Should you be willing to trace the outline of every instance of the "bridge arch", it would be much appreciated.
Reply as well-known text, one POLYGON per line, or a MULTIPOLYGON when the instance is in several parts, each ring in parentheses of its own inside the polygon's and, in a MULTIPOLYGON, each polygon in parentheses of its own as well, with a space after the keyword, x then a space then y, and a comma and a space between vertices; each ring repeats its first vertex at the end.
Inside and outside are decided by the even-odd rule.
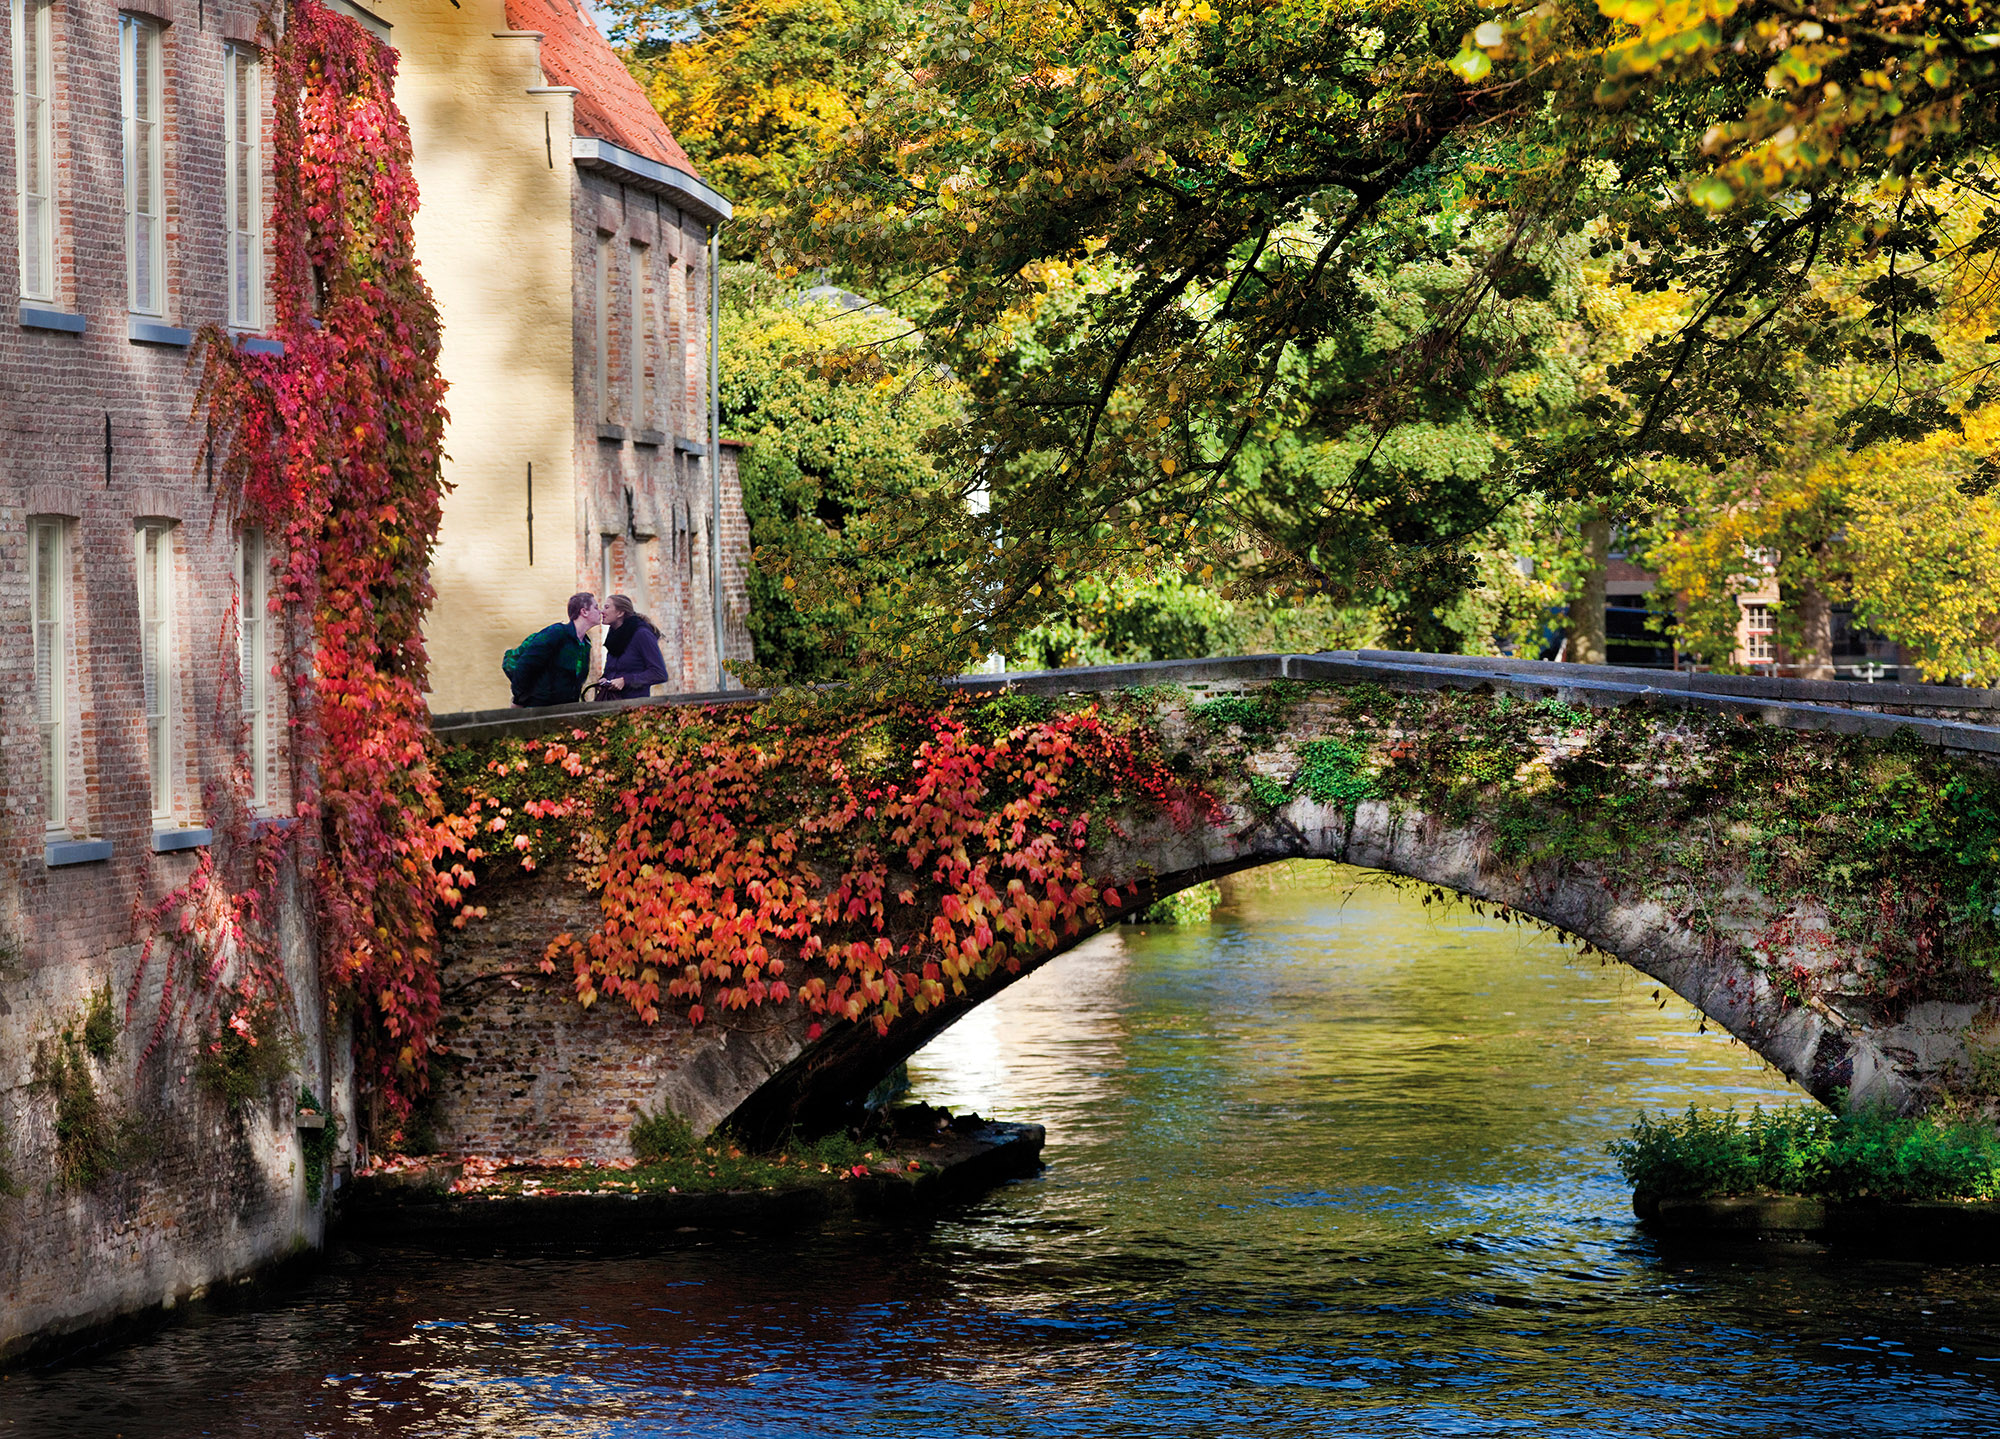
MULTIPOLYGON (((1811 887, 1833 841, 1813 830, 1813 785, 1847 786, 1861 807, 1914 793, 1935 810, 1945 789, 2000 797, 1982 751, 2000 749, 2000 735, 1959 718, 1892 716, 1752 694, 1670 693, 1581 666, 1507 672, 1353 659, 1271 659, 1040 677, 1045 693, 1121 692, 1141 707, 1182 770, 1222 800, 1215 822, 1178 825, 1144 805, 1114 815, 1087 860, 1093 882, 1138 889, 1138 904, 1240 870, 1288 859, 1326 859, 1401 876, 1538 920, 1615 957, 1672 991, 1825 1103, 1850 1098, 1915 1111, 1945 1098, 1984 1103, 1979 1056, 2000 1040, 2000 994, 1975 956, 1992 937, 1964 910, 1857 915, 1811 887), (1772 841, 1746 792, 1773 779, 1805 787, 1771 808, 1772 841), (1654 833, 1616 817, 1649 804, 1678 828, 1654 833), (1534 826, 1571 827, 1564 844, 1544 843, 1534 826), (1914 947, 1896 927, 1929 924, 1914 947)), ((753 1140, 833 1125, 892 1068, 977 1005, 1117 919, 1101 915, 1012 972, 990 972, 921 1014, 906 1010, 882 1033, 869 1021, 826 1022, 793 1002, 646 1025, 612 1005, 581 1011, 532 975, 551 932, 589 928, 594 901, 574 870, 550 868, 490 888, 487 919, 466 933, 445 979, 457 1007, 457 1068, 442 1075, 440 1138, 461 1149, 616 1154, 636 1113, 668 1107, 703 1129, 724 1123, 753 1140)), ((1863 856, 1882 895, 1923 895, 1966 879, 1933 856, 1889 848, 1863 856)), ((461 726, 460 742, 480 744, 476 725, 461 726)))

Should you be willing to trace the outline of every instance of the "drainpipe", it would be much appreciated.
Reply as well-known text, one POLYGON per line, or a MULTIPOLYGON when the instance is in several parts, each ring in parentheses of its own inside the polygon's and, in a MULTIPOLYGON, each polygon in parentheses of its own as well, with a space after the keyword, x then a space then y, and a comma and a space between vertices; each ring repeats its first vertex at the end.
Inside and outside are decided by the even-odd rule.
POLYGON ((719 327, 720 301, 719 224, 712 227, 709 239, 710 320, 709 349, 709 412, 708 451, 712 505, 711 546, 714 633, 717 691, 729 688, 724 663, 724 616, 722 522, 722 504, 720 474, 719 399, 719 327))

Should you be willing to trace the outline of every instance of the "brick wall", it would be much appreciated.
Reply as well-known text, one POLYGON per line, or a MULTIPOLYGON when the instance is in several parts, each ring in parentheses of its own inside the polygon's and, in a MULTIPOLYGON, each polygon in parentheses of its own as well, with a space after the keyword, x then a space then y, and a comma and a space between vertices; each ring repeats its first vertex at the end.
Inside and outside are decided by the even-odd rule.
MULTIPOLYGON (((574 194, 577 529, 577 589, 626 594, 659 625, 670 680, 661 693, 699 692, 716 688, 710 560, 713 501, 704 449, 708 433, 708 272, 706 228, 667 199, 603 174, 578 169, 574 194), (635 386, 634 358, 643 369, 635 386)), ((726 658, 748 658, 747 603, 743 575, 749 544, 732 454, 725 453, 722 471, 726 658)))
MULTIPOLYGON (((193 873, 199 849, 158 850, 206 828, 219 864, 234 865, 252 828, 238 670, 233 526, 198 466, 187 346, 129 338, 116 7, 59 3, 52 14, 58 178, 56 298, 41 307, 82 333, 33 324, 11 304, 20 287, 12 67, 0 67, 0 416, 0 1125, 0 1162, 20 1192, 0 1200, 0 1355, 38 1331, 57 1331, 182 1294, 318 1236, 320 1216, 305 1200, 289 1094, 232 1114, 191 1083, 192 1035, 176 1020, 149 1061, 139 1062, 158 1011, 164 964, 156 958, 138 988, 114 1053, 91 1069, 109 1110, 134 1138, 117 1173, 83 1192, 56 1179, 53 1098, 35 1079, 37 1049, 77 1021, 92 990, 109 983, 122 1019, 139 960, 135 915, 193 873), (65 823, 52 831, 43 788, 29 580, 29 517, 59 517, 69 542, 63 654, 65 823), (157 823, 152 812, 134 534, 141 519, 172 523, 172 814, 157 823), (108 857, 51 865, 50 841, 109 844, 108 857)), ((146 8, 164 20, 165 326, 184 331, 225 320, 223 44, 254 41, 259 7, 248 0, 156 0, 146 8)), ((322 1093, 339 1076, 324 1039, 317 970, 298 885, 283 881, 276 909, 304 1080, 322 1093)), ((270 811, 288 809, 284 684, 272 682, 270 811)), ((286 616, 272 617, 272 640, 283 640, 286 616)))

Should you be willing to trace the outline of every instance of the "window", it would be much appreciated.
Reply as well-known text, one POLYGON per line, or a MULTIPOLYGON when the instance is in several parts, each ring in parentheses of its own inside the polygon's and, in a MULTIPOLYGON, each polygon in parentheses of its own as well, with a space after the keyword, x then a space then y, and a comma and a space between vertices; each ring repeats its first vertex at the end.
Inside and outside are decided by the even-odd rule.
POLYGON ((601 419, 606 422, 615 421, 614 404, 610 375, 611 333, 610 310, 612 292, 611 271, 613 254, 611 235, 600 232, 598 236, 596 278, 596 377, 601 419))
POLYGON ((1773 658, 1772 645, 1772 622, 1769 606, 1764 604, 1745 604, 1744 609, 1745 653, 1748 661, 1755 662, 1769 661, 1773 658))
POLYGON ((256 51, 233 44, 225 47, 225 97, 226 215, 230 325, 251 330, 261 325, 262 259, 260 65, 256 51))
POLYGON ((164 263, 161 28, 157 21, 124 14, 120 20, 129 309, 141 315, 164 315, 164 263))
POLYGON ((630 246, 630 309, 631 313, 630 362, 631 422, 636 429, 651 429, 646 386, 648 344, 650 337, 647 286, 647 263, 649 251, 646 246, 635 243, 630 246))
POLYGON ((173 810, 172 779, 172 603, 173 527, 161 521, 141 523, 136 536, 143 697, 153 814, 155 819, 171 818, 173 810))
POLYGON ((248 740, 253 802, 260 807, 268 801, 269 740, 268 575, 264 531, 247 527, 238 537, 236 551, 239 659, 242 709, 248 740))
POLYGON ((17 209, 20 225, 21 297, 45 301, 54 299, 54 231, 51 6, 47 0, 13 0, 10 26, 13 37, 13 87, 16 98, 17 209))
POLYGON ((30 522, 30 585, 35 694, 41 750, 41 786, 47 828, 56 829, 66 826, 67 756, 64 692, 65 687, 66 531, 61 519, 35 519, 30 522))

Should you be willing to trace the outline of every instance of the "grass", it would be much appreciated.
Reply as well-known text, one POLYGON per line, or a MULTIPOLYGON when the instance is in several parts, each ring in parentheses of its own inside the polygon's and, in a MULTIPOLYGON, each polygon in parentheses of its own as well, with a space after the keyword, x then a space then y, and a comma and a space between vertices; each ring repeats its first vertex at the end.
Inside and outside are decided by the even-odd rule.
POLYGON ((1815 1109, 1752 1110, 1746 1117, 1732 1110, 1702 1112, 1691 1106, 1683 1118, 1639 1116, 1628 1138, 1609 1146, 1633 1188, 1668 1198, 1710 1197, 1765 1192, 1843 1199, 1865 1197, 1889 1200, 1960 1199, 1990 1200, 2000 1195, 2000 1138, 1988 1123, 1899 1116, 1876 1110, 1857 1110, 1838 1115, 1815 1109))
POLYGON ((854 1166, 880 1162, 889 1157, 885 1146, 870 1146, 843 1132, 808 1141, 789 1141, 769 1152, 750 1151, 725 1132, 697 1138, 685 1120, 665 1109, 636 1120, 630 1136, 636 1164, 632 1167, 511 1165, 479 1183, 484 1193, 604 1191, 691 1192, 786 1188, 821 1182, 852 1171, 854 1166))

